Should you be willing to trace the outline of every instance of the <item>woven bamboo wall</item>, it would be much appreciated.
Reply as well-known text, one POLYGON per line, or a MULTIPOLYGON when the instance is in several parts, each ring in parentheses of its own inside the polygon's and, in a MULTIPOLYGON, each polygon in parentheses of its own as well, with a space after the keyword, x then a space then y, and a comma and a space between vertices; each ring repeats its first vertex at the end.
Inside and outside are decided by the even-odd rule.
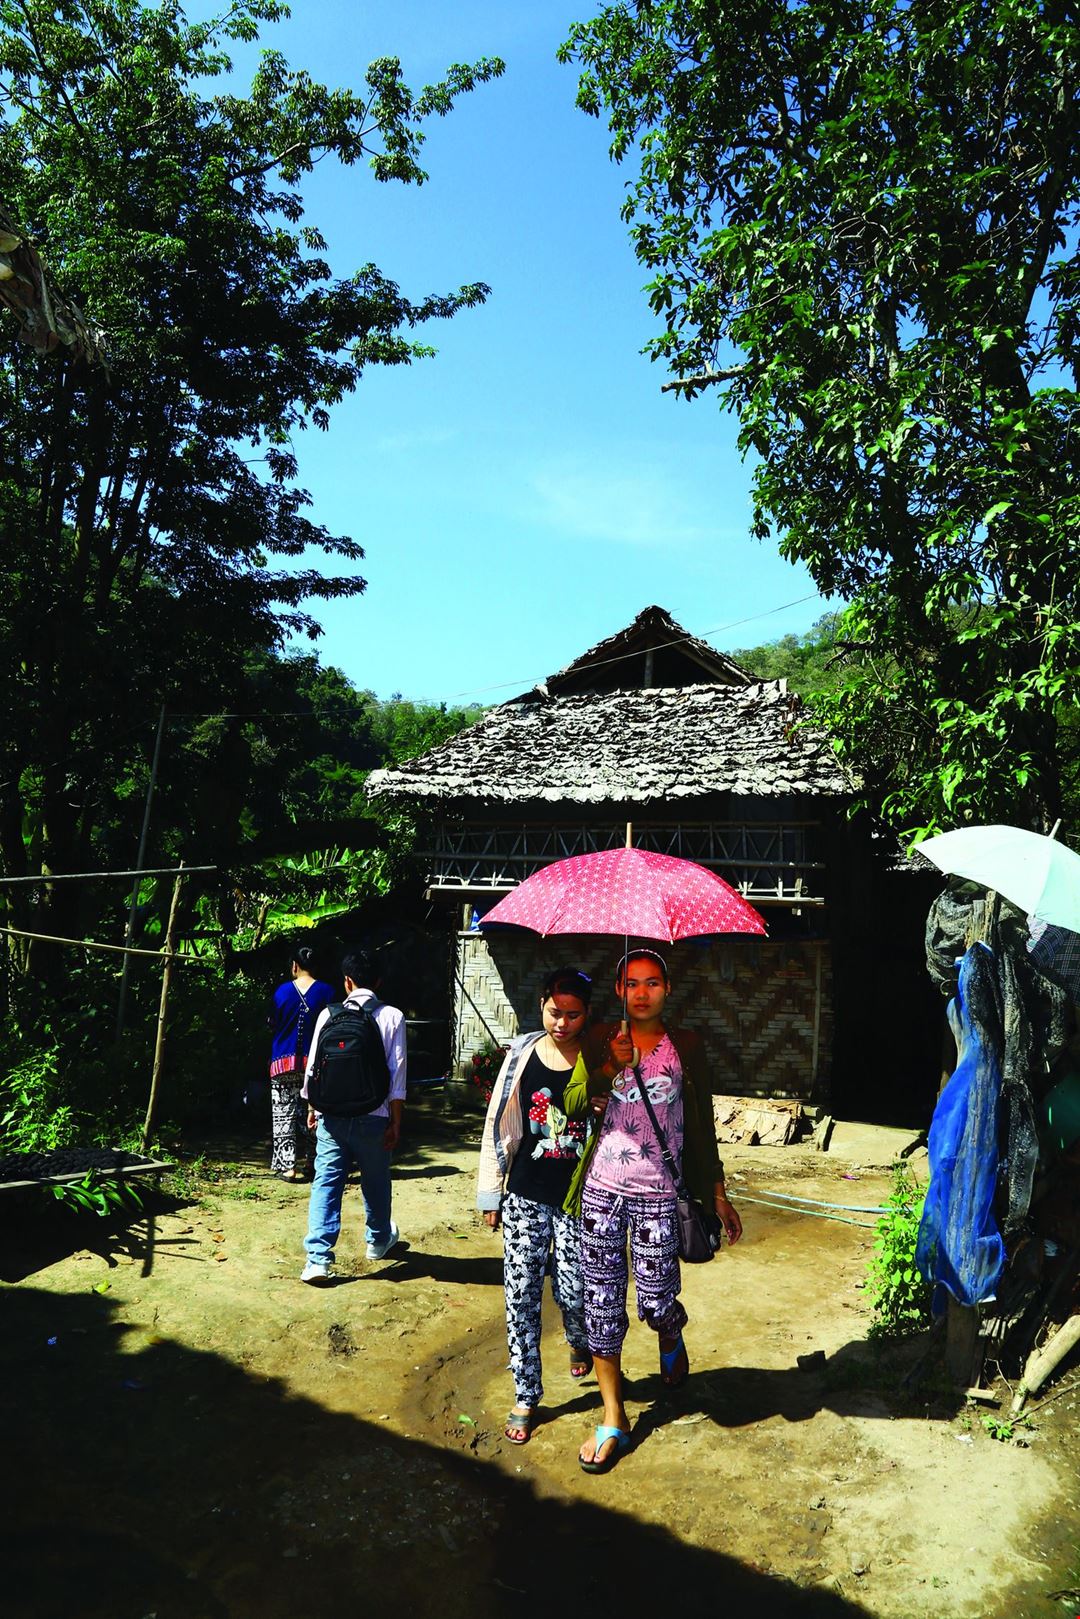
MULTIPOLYGON (((827 941, 776 941, 735 938, 721 942, 687 941, 664 949, 673 984, 668 1021, 696 1029, 705 1039, 713 1067, 715 1092, 818 1099, 827 1094, 832 1037, 830 953, 827 941), (815 1016, 817 1025, 815 1084, 815 1016)), ((548 970, 573 964, 594 979, 594 1012, 602 1019, 619 1015, 612 982, 622 945, 597 936, 567 936, 546 942, 525 934, 460 934, 457 943, 454 1050, 455 1073, 466 1078, 473 1053, 490 1041, 503 1045, 520 1030, 539 1028, 539 987, 548 970)))

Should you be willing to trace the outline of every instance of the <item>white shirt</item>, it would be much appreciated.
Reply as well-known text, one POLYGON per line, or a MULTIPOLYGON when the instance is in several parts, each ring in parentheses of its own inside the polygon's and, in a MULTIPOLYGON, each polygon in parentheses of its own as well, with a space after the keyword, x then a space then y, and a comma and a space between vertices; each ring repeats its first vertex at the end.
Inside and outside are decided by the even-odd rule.
MULTIPOLYGON (((382 1037, 390 1074, 390 1089, 386 1101, 366 1116, 371 1117, 389 1117, 389 1103, 393 1100, 405 1100, 407 1067, 405 1018, 400 1010, 379 1001, 372 990, 365 988, 356 988, 343 1000, 345 1005, 362 1006, 373 1013, 382 1037)), ((314 1028, 301 1095, 306 1100, 308 1095, 308 1078, 322 1030, 329 1017, 329 1006, 320 1012, 314 1028)))

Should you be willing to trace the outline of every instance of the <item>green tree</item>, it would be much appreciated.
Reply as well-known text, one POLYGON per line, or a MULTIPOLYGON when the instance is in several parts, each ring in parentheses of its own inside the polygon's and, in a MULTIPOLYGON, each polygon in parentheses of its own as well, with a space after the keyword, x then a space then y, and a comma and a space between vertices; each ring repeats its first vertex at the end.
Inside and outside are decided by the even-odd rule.
MULTIPOLYGON (((342 279, 331 275, 320 230, 305 219, 301 181, 319 159, 370 166, 377 180, 420 184, 425 122, 449 112, 457 96, 503 71, 497 59, 451 68, 444 82, 412 93, 393 57, 372 62, 359 89, 327 89, 267 49, 246 94, 234 92, 228 49, 287 13, 280 0, 235 0, 216 21, 190 24, 177 0, 0 0, 0 196, 84 315, 108 360, 92 365, 67 352, 45 358, 20 344, 16 319, 0 310, 0 535, 10 584, 0 604, 0 666, 12 720, 0 745, 0 861, 5 874, 83 869, 102 855, 102 831, 113 827, 123 863, 133 855, 140 794, 121 790, 142 770, 160 703, 183 712, 243 710, 253 653, 269 654, 290 633, 319 634, 309 602, 359 593, 361 544, 315 523, 296 478, 295 435, 310 426, 326 431, 332 410, 372 365, 401 365, 432 352, 417 330, 485 300, 482 283, 412 301, 373 263, 342 279)), ((56 932, 74 928, 87 891, 56 884, 40 898, 56 932)), ((207 770, 240 736, 208 725, 200 738, 207 770)), ((18 919, 31 896, 4 901, 18 919)))
POLYGON ((830 693, 857 676, 842 646, 838 645, 841 617, 840 613, 828 613, 817 620, 809 631, 802 634, 789 634, 756 647, 740 649, 730 654, 738 664, 759 678, 767 680, 786 679, 790 690, 804 698, 830 693))
POLYGON ((647 347, 674 374, 668 385, 688 400, 711 388, 738 415, 742 450, 754 459, 755 533, 807 565, 820 589, 850 602, 838 639, 858 652, 862 674, 819 701, 844 751, 859 766, 871 796, 901 828, 994 816, 1041 826, 1059 814, 1074 732, 1079 654, 1077 362, 1080 357, 1080 94, 1080 21, 1071 5, 1030 0, 864 0, 731 0, 623 0, 573 29, 561 55, 582 65, 578 104, 609 119, 613 158, 636 163, 624 209, 660 328, 647 347))

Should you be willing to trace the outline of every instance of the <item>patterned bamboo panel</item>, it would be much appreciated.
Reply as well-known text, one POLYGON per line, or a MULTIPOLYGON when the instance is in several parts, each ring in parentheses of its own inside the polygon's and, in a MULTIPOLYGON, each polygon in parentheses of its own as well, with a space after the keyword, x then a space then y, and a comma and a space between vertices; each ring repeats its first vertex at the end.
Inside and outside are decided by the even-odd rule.
MULTIPOLYGON (((827 941, 768 941, 749 939, 686 941, 664 950, 673 984, 668 1021, 698 1030, 705 1040, 712 1068, 714 1091, 748 1095, 816 1098, 827 1089, 832 1038, 830 957, 827 941)), ((592 976, 594 987, 593 1012, 601 1019, 619 1016, 613 981, 622 946, 603 936, 568 936, 545 941, 528 934, 460 935, 456 946, 454 1072, 466 1076, 473 1053, 492 1041, 501 1046, 520 1030, 539 1028, 539 986, 552 968, 572 965, 592 976)))

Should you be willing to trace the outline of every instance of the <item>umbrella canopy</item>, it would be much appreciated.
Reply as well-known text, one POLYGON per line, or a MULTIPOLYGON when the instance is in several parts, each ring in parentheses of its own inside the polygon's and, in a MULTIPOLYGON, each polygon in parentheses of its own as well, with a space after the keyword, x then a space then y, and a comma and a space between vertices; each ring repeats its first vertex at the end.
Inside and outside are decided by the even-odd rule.
POLYGON ((714 933, 766 933, 764 919, 738 892, 716 875, 693 862, 628 846, 572 857, 540 869, 507 895, 481 921, 481 925, 509 924, 527 928, 544 936, 568 933, 618 934, 672 943, 680 939, 714 933))
POLYGON ((966 879, 997 892, 1031 917, 1080 933, 1080 857, 1063 844, 1050 837, 1007 825, 970 826, 933 837, 915 845, 916 850, 945 873, 966 879))

